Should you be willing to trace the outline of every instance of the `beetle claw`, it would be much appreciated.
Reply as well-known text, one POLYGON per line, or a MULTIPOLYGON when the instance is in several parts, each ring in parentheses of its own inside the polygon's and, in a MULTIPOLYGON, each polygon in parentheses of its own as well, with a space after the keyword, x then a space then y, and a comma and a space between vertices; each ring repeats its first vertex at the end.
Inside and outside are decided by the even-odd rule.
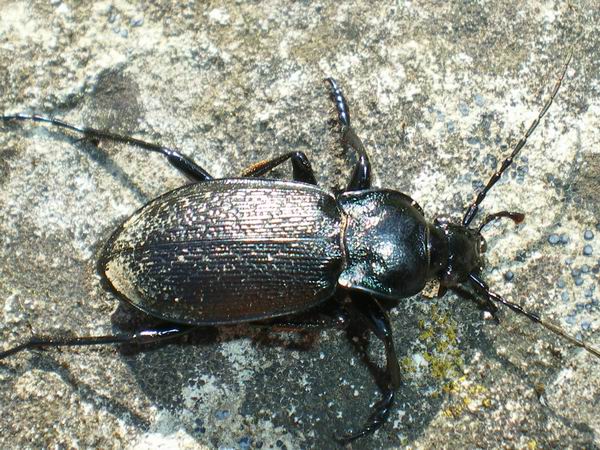
POLYGON ((497 311, 484 310, 483 313, 483 319, 485 320, 489 320, 493 321, 496 325, 500 325, 500 320, 497 314, 497 311))
POLYGON ((334 438, 339 444, 347 444, 355 440, 375 432, 386 422, 390 414, 394 399, 394 390, 386 390, 383 394, 383 399, 378 402, 375 406, 375 410, 371 415, 366 425, 356 432, 347 433, 341 436, 336 435, 334 438))

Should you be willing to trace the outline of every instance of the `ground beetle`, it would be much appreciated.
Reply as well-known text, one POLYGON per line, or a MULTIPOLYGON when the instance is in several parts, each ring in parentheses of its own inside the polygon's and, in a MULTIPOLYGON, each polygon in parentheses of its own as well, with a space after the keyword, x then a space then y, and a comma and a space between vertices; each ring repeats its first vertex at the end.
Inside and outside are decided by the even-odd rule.
POLYGON ((273 319, 301 326, 311 324, 294 320, 294 316, 325 304, 332 304, 328 317, 319 320, 340 323, 355 313, 384 344, 386 356, 386 382, 381 386, 383 397, 364 426, 358 431, 343 436, 340 440, 345 443, 375 431, 387 421, 400 380, 400 371, 392 337, 392 331, 383 302, 405 298, 421 292, 428 282, 437 282, 438 294, 467 285, 479 294, 483 308, 494 316, 499 302, 599 357, 600 352, 553 324, 492 292, 480 276, 483 266, 482 254, 487 250, 481 232, 488 222, 504 216, 520 223, 524 215, 505 211, 488 216, 476 229, 469 227, 487 193, 511 164, 554 100, 568 68, 568 60, 546 104, 508 157, 471 204, 459 225, 441 217, 428 224, 419 205, 407 195, 396 191, 371 187, 371 168, 367 152, 351 125, 348 104, 338 84, 331 77, 325 80, 337 113, 336 120, 343 148, 356 152, 357 160, 348 187, 336 196, 317 187, 315 177, 305 153, 292 152, 250 166, 239 178, 215 179, 189 158, 172 149, 106 131, 70 125, 58 119, 26 114, 3 115, 2 122, 25 121, 43 122, 75 132, 90 141, 115 141, 164 155, 171 164, 194 182, 151 200, 129 218, 108 240, 99 262, 100 271, 116 293, 147 314, 169 322, 169 326, 125 335, 67 338, 37 337, 0 353, 0 359, 24 350, 38 347, 119 343, 146 343, 175 338, 201 326, 261 321, 273 319), (293 166, 293 182, 258 178, 290 159, 293 166))

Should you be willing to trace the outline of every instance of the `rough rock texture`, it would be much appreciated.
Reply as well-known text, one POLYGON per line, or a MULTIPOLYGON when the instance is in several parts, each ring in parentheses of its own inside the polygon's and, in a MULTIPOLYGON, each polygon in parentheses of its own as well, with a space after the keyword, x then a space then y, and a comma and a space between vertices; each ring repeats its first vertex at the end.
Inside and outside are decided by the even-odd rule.
MULTIPOLYGON (((414 2, 369 5, 365 2, 142 2, 3 1, 0 7, 0 111, 45 113, 180 148, 216 176, 234 175, 252 162, 291 150, 307 152, 324 188, 343 186, 350 167, 327 123, 330 106, 321 78, 335 76, 346 91, 356 128, 370 151, 377 184, 411 194, 431 218, 443 214, 456 218, 536 116, 571 48, 574 56, 559 97, 511 169, 484 203, 485 211, 516 210, 527 212, 525 223, 517 228, 506 220, 485 230, 489 248, 485 279, 501 293, 551 317, 562 326, 600 346, 600 319, 598 277, 600 251, 600 57, 599 10, 582 1, 414 2), (583 239, 587 229, 596 237, 583 239)), ((184 344, 160 346, 144 352, 109 347, 26 352, 0 362, 0 447, 58 447, 335 448, 332 433, 361 425, 378 394, 368 370, 342 331, 326 330, 316 336, 269 336, 241 326, 200 332, 184 344)), ((405 379, 388 423, 375 435, 356 442, 353 448, 600 447, 600 362, 505 309, 500 326, 483 320, 473 303, 451 295, 432 301, 419 296, 402 301, 391 315, 405 379)), ((110 232, 143 203, 187 181, 158 156, 107 142, 97 147, 41 125, 0 125, 0 349, 25 340, 30 333, 95 335, 133 328, 146 320, 124 307, 102 287, 95 266, 97 255, 110 232)), ((372 345, 371 360, 380 361, 381 347, 372 345)))

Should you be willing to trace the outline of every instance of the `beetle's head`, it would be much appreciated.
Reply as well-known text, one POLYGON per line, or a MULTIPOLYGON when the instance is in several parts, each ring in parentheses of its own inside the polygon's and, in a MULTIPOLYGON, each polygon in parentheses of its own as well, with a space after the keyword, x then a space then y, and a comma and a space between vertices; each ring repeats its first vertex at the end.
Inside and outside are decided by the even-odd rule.
POLYGON ((478 229, 473 229, 460 225, 452 223, 444 218, 436 218, 433 225, 439 236, 446 242, 447 254, 440 263, 438 275, 441 287, 450 288, 458 285, 466 281, 471 273, 479 273, 483 267, 483 259, 482 255, 486 250, 486 244, 485 240, 478 229))
POLYGON ((481 232, 486 225, 499 218, 508 218, 519 224, 524 219, 524 215, 520 213, 502 211, 490 215, 476 228, 470 228, 464 225, 451 223, 447 218, 438 218, 434 219, 432 238, 438 242, 433 242, 432 257, 437 277, 440 282, 440 286, 444 288, 451 288, 465 282, 470 276, 479 274, 484 267, 483 256, 487 248, 486 242, 481 232))

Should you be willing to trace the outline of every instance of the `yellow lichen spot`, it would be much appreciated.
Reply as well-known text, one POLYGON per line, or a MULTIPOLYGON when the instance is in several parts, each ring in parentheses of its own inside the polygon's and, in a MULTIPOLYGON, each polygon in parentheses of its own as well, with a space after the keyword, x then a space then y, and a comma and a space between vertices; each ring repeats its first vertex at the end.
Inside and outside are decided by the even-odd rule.
POLYGON ((462 414, 463 409, 461 406, 453 405, 451 406, 450 406, 444 410, 444 414, 448 417, 457 418, 462 414))
POLYGON ((404 373, 412 373, 416 372, 416 367, 414 361, 409 357, 405 357, 400 360, 401 371, 404 373))
POLYGON ((446 335, 450 343, 455 344, 457 341, 457 336, 456 332, 454 328, 448 328, 446 331, 446 335))
POLYGON ((439 358, 435 358, 430 361, 432 377, 440 379, 446 378, 451 367, 449 363, 439 358))
POLYGON ((445 341, 441 341, 436 344, 436 350, 440 353, 444 353, 449 347, 449 343, 445 341))
POLYGON ((481 403, 483 407, 487 408, 491 408, 492 406, 492 402, 490 398, 484 398, 481 403))
POLYGON ((482 393, 486 392, 486 388, 484 386, 477 384, 476 385, 470 386, 469 389, 469 393, 473 395, 481 394, 482 393))
POLYGON ((536 450, 537 448, 537 442, 533 440, 532 440, 527 443, 528 450, 536 450))
POLYGON ((454 393, 458 391, 458 386, 456 382, 454 381, 450 381, 452 382, 447 383, 443 386, 442 387, 442 391, 445 393, 449 394, 454 393))
POLYGON ((432 329, 427 329, 419 335, 419 340, 424 341, 426 341, 434 337, 434 334, 432 329))

